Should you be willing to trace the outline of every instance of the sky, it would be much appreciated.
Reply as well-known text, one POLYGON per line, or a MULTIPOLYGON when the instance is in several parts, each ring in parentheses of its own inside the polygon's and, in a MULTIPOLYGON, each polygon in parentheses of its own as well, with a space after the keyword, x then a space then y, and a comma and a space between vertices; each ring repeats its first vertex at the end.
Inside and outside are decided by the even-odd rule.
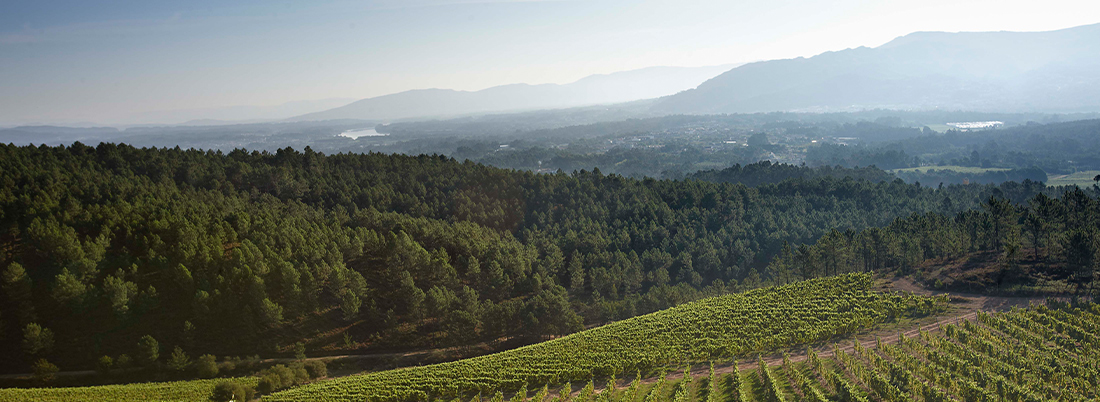
POLYGON ((328 1, 147 1, 5 1, 0 6, 0 125, 124 122, 136 114, 168 110, 213 108, 242 105, 276 105, 288 102, 339 98, 358 99, 421 88, 476 90, 509 83, 568 83, 586 76, 656 66, 703 66, 797 57, 862 46, 874 47, 914 31, 1046 31, 1100 22, 1100 2, 1093 0, 839 0, 817 1, 771 0, 628 1, 622 0, 548 1, 406 0, 328 1))

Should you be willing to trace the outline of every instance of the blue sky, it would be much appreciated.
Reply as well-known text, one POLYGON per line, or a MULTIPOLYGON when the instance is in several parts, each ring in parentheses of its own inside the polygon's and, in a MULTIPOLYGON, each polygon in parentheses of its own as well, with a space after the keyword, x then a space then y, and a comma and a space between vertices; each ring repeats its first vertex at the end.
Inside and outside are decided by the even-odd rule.
POLYGON ((813 55, 825 51, 876 45, 917 30, 972 31, 998 30, 1041 31, 1100 22, 1100 2, 1053 0, 1042 2, 1012 0, 832 1, 733 1, 729 0, 667 1, 588 0, 584 1, 456 1, 438 0, 322 1, 200 1, 11 1, 0 3, 0 124, 36 122, 118 122, 140 112, 242 105, 271 105, 300 100, 371 97, 409 89, 434 87, 473 90, 508 83, 567 83, 588 75, 661 65, 698 66, 813 55))

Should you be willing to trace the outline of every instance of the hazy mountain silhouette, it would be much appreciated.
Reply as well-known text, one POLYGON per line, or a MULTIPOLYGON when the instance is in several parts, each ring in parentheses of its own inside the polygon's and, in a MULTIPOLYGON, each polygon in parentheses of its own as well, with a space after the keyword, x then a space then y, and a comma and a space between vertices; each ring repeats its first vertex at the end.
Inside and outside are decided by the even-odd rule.
POLYGON ((316 100, 294 101, 276 105, 261 106, 249 105, 142 112, 130 116, 125 119, 127 125, 161 125, 170 124, 196 126, 194 125, 216 125, 258 122, 284 119, 288 117, 330 109, 351 103, 355 99, 335 98, 316 100))
POLYGON ((966 33, 920 32, 907 35, 875 48, 864 47, 824 53, 813 57, 756 62, 740 66, 707 81, 696 88, 663 98, 654 104, 652 111, 666 113, 732 113, 782 111, 838 111, 873 108, 926 109, 934 108, 985 111, 1040 111, 1063 112, 1100 110, 1100 23, 1049 32, 982 32, 966 33))
POLYGON ((446 89, 428 89, 414 90, 360 100, 338 108, 299 116, 289 120, 370 119, 400 119, 418 117, 443 117, 479 113, 558 108, 621 102, 665 96, 694 87, 704 81, 730 69, 733 65, 704 67, 654 67, 615 73, 589 76, 569 84, 545 84, 539 85, 515 84, 498 86, 476 91, 461 91, 446 89))
POLYGON ((10 128, 0 129, 0 143, 47 145, 69 144, 75 141, 80 141, 94 144, 117 135, 121 132, 115 127, 73 127, 51 126, 21 126, 10 128))

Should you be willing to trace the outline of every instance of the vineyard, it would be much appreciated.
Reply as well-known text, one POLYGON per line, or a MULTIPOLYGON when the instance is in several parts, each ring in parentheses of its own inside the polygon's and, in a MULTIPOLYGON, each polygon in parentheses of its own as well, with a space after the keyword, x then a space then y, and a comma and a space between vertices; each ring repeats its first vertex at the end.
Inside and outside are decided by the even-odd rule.
MULTIPOLYGON (((565 383, 590 382, 595 378, 607 378, 674 365, 750 355, 754 353, 827 340, 900 317, 932 314, 944 308, 941 300, 906 294, 872 291, 873 280, 870 274, 850 274, 711 298, 614 323, 547 342, 486 356, 447 363, 358 375, 312 384, 266 396, 263 401, 384 401, 449 399, 508 393, 525 395, 521 390, 536 390, 565 383)), ((630 393, 649 401, 667 399, 659 393, 642 393, 635 387, 630 393)), ((680 396, 670 395, 675 399, 688 398, 688 392, 681 390, 680 396)), ((591 388, 580 395, 597 395, 591 388)))
MULTIPOLYGON (((722 376, 711 375, 706 378, 710 388, 697 390, 697 394, 707 395, 706 401, 989 401, 1092 401, 1100 395, 1096 385, 1100 378, 1100 305, 1089 303, 1073 305, 1056 303, 1002 313, 979 313, 976 321, 960 320, 958 324, 946 325, 936 334, 924 331, 913 337, 899 336, 898 342, 890 344, 880 342, 873 347, 864 347, 857 341, 850 353, 836 344, 829 358, 820 357, 815 351, 808 351, 805 360, 796 363, 786 358, 778 367, 769 367, 761 361, 756 370, 738 370, 722 376)), ((613 392, 603 397, 610 401, 633 401, 619 397, 613 392)))
MULTIPOLYGON (((872 291, 870 275, 853 274, 707 299, 519 349, 456 362, 358 375, 307 385, 266 396, 263 401, 318 401, 605 402, 960 401, 1096 401, 1100 396, 1100 304, 1056 301, 1001 313, 978 312, 973 320, 953 319, 935 332, 917 330, 888 342, 827 344, 794 357, 767 361, 757 356, 774 350, 815 343, 896 318, 942 312, 944 299, 872 291)), ((222 381, 240 381, 255 386, 254 378, 69 388, 0 390, 0 401, 207 401, 215 384, 222 381)))
POLYGON ((63 402, 82 401, 115 402, 147 401, 152 402, 185 401, 208 401, 215 386, 219 383, 229 381, 239 382, 250 387, 255 386, 257 379, 245 378, 148 383, 83 387, 22 389, 14 388, 0 389, 0 402, 63 402))
MULTIPOLYGON (((835 344, 820 355, 811 349, 797 361, 784 357, 781 364, 769 365, 759 358, 752 364, 742 361, 739 369, 716 370, 714 366, 687 365, 682 375, 662 375, 644 382, 640 373, 617 380, 608 378, 601 390, 593 385, 602 383, 599 379, 589 379, 552 393, 546 386, 537 392, 528 392, 526 387, 506 398, 510 402, 744 402, 821 401, 859 402, 884 401, 1095 401, 1100 395, 1096 385, 1100 382, 1100 305, 1090 303, 1068 304, 1055 302, 1004 313, 979 313, 975 321, 964 320, 941 327, 942 331, 934 333, 921 330, 913 337, 899 336, 896 343, 879 343, 867 348, 857 341, 850 350, 835 344)), ((493 392, 484 398, 476 397, 470 401, 505 402, 504 392, 493 392)), ((349 396, 315 394, 314 400, 341 400, 349 396)))

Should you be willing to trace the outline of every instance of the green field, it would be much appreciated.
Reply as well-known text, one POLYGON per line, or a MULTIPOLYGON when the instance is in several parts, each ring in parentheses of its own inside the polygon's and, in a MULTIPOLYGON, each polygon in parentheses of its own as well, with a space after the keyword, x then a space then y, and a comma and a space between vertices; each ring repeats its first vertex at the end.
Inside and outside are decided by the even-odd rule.
POLYGON ((460 361, 351 376, 302 386, 265 397, 267 402, 298 401, 427 400, 461 398, 527 389, 649 370, 674 365, 740 356, 826 340, 904 316, 932 314, 942 308, 942 300, 904 294, 871 291, 873 280, 870 274, 851 274, 705 299, 654 313, 636 317, 550 341, 500 353, 460 361))
POLYGON ((216 384, 227 381, 240 382, 250 387, 255 386, 258 379, 251 377, 241 378, 201 380, 153 383, 144 383, 83 387, 16 389, 18 388, 0 389, 0 402, 74 402, 78 401, 119 402, 145 401, 150 402, 191 402, 208 401, 216 384))
POLYGON ((1080 187, 1090 187, 1096 183, 1093 179, 1096 175, 1100 174, 1100 170, 1092 170, 1088 171, 1077 172, 1067 175, 1051 175, 1047 185, 1054 186, 1065 186, 1076 185, 1080 187))
POLYGON ((1006 171, 1011 169, 1003 168, 987 168, 958 166, 948 165, 946 166, 931 166, 908 168, 887 170, 892 173, 903 172, 919 172, 917 173, 927 172, 930 170, 935 170, 939 171, 948 170, 963 173, 982 173, 992 171, 1006 171))

